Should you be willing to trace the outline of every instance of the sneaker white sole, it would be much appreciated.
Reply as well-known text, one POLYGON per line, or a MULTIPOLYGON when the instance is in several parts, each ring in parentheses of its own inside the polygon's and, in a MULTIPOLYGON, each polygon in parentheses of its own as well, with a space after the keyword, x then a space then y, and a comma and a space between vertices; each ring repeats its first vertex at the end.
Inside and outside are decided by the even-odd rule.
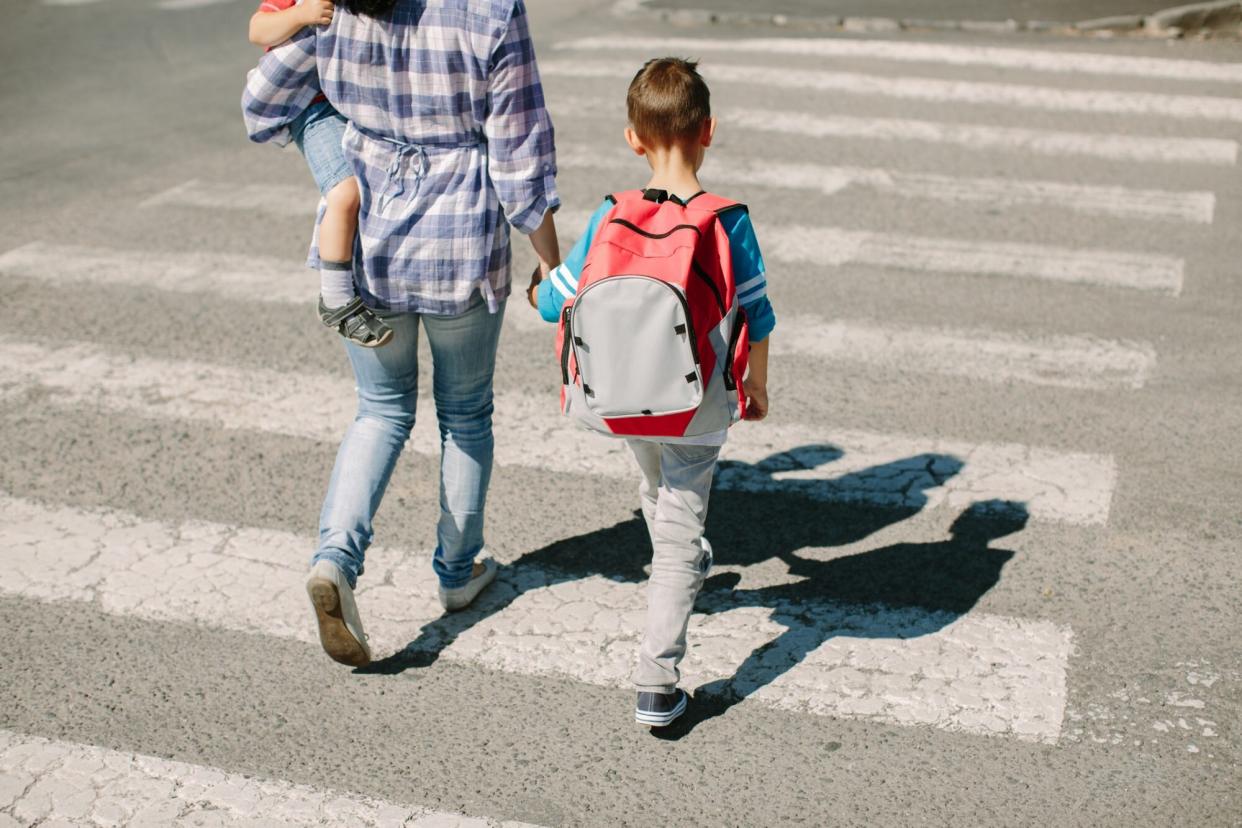
POLYGON ((337 586, 334 582, 326 578, 311 577, 307 583, 307 591, 315 611, 321 644, 324 650, 333 660, 349 666, 360 667, 368 665, 372 659, 367 648, 355 638, 346 625, 341 609, 341 601, 337 586))
POLYGON ((483 561, 484 571, 475 577, 464 586, 452 589, 445 589, 441 587, 438 594, 441 605, 447 612, 455 612, 466 609, 496 578, 499 566, 494 558, 488 558, 483 561))
POLYGON ((665 713, 650 713, 635 709, 635 719, 640 724, 655 727, 661 727, 669 725, 685 712, 689 696, 683 693, 677 705, 671 710, 665 713))

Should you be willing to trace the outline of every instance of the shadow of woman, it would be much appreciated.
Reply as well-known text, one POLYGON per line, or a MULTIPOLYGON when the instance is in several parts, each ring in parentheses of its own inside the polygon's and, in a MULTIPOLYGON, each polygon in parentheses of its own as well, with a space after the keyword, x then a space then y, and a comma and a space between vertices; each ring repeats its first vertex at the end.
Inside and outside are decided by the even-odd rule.
MULTIPOLYGON (((757 591, 722 591, 723 581, 711 579, 703 601, 708 611, 721 611, 715 606, 725 599, 728 606, 772 606, 778 621, 801 603, 835 601, 868 604, 901 600, 899 581, 877 579, 878 572, 900 573, 918 583, 955 583, 969 606, 1000 577, 998 566, 985 587, 977 577, 973 588, 960 589, 969 579, 961 575, 938 578, 924 569, 960 560, 961 555, 910 556, 904 569, 895 560, 858 565, 804 560, 793 553, 805 547, 831 547, 857 542, 886 527, 914 515, 927 504, 927 491, 942 485, 962 468, 961 461, 946 455, 918 455, 825 480, 783 479, 783 474, 812 471, 843 456, 834 446, 810 445, 773 455, 756 464, 722 462, 718 489, 713 492, 707 534, 713 538, 718 564, 749 565, 774 558, 784 561, 792 573, 807 578, 799 583, 757 591), (922 559, 923 567, 909 565, 922 559)), ((441 617, 422 626, 418 637, 396 654, 371 664, 359 672, 391 674, 429 665, 466 630, 505 609, 527 591, 595 575, 633 583, 645 581, 645 567, 650 561, 650 544, 641 517, 608 528, 559 541, 523 556, 505 569, 509 571, 468 610, 441 617)), ((709 688, 712 703, 691 706, 703 709, 691 719, 690 727, 725 710, 738 700, 736 689, 763 679, 758 660, 769 650, 791 644, 782 637, 752 654, 741 667, 731 688, 709 688)), ((801 656, 793 646, 790 667, 814 648, 803 644, 801 656)), ((689 731, 685 726, 668 730, 670 736, 689 731)), ((894 549, 884 558, 902 558, 894 549)), ((819 644, 833 634, 825 630, 819 644)))
MULTIPOLYGON (((695 703, 678 722, 655 735, 675 740, 776 680, 833 637, 908 639, 935 633, 967 613, 998 581, 1013 552, 991 547, 993 541, 1023 530, 1030 516, 1024 504, 1010 501, 990 500, 973 503, 952 523, 949 540, 925 543, 902 543, 825 561, 812 560, 793 554, 804 546, 828 546, 832 543, 794 541, 803 545, 794 547, 779 537, 766 536, 778 546, 773 556, 786 562, 790 575, 802 580, 753 590, 734 590, 741 576, 731 571, 708 578, 695 612, 717 613, 740 607, 763 607, 771 610, 770 618, 787 629, 773 640, 755 649, 730 677, 701 686, 695 694, 695 703)), ((708 523, 713 537, 728 537, 748 526, 762 504, 740 500, 718 511, 719 519, 708 523)))

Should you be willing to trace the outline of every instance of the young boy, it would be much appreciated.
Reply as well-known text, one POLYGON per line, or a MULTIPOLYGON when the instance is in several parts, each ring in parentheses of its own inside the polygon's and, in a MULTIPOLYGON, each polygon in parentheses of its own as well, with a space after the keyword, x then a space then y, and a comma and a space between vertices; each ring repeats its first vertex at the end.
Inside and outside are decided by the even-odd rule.
MULTIPOLYGON (((642 725, 667 726, 684 712, 688 697, 679 687, 679 663, 685 654, 687 625, 697 595, 712 563, 712 550, 703 533, 710 490, 718 456, 727 434, 726 430, 705 435, 667 439, 627 438, 642 471, 639 496, 653 546, 652 572, 648 587, 648 611, 634 681, 638 691, 635 719, 642 725)), ((674 199, 684 204, 703 192, 697 174, 714 136, 717 121, 710 113, 709 90, 692 62, 670 57, 647 62, 631 82, 627 97, 628 121, 625 139, 635 154, 646 157, 652 172, 644 197, 650 200, 674 199)), ((742 384, 747 400, 746 419, 762 420, 768 412, 767 377, 769 335, 776 322, 767 294, 764 263, 746 209, 732 209, 719 214, 728 237, 737 297, 748 318, 751 343, 749 372, 742 384)), ((567 260, 545 280, 531 285, 527 298, 548 322, 558 321, 566 300, 575 295, 588 253, 603 218, 615 205, 607 200, 596 210, 567 260)))
MULTIPOLYGON (((290 134, 305 158, 326 205, 318 236, 321 284, 318 312, 322 322, 350 341, 367 348, 381 347, 392 339, 393 330, 363 304, 355 289, 352 262, 360 199, 359 190, 341 144, 347 122, 321 93, 290 126, 290 134)), ((329 0, 264 0, 250 20, 249 37, 251 42, 269 49, 284 42, 306 26, 330 24, 334 14, 334 4, 329 0)))

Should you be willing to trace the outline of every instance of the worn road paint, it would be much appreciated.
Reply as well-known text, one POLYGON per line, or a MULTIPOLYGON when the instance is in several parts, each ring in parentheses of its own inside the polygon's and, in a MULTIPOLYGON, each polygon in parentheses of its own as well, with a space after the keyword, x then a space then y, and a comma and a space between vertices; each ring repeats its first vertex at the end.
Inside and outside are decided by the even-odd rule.
MULTIPOLYGON (((732 430, 717 478, 718 488, 748 491, 773 491, 814 500, 869 503, 900 508, 964 508, 978 501, 1006 500, 1023 502, 1033 519, 1074 524, 1107 523, 1117 474, 1113 457, 1010 444, 976 444, 942 439, 835 430, 820 425, 765 423, 761 430, 743 424, 732 430)), ((202 362, 170 361, 125 355, 87 344, 46 347, 9 341, 0 344, 0 399, 39 390, 48 394, 48 404, 91 405, 144 417, 208 423, 223 428, 275 433, 332 443, 339 441, 355 413, 352 382, 334 377, 229 367, 202 362)), ((511 393, 496 395, 496 462, 550 471, 629 478, 634 474, 633 460, 623 442, 583 431, 558 415, 555 397, 511 393)), ((432 456, 439 455, 439 432, 423 417, 410 442, 412 450, 432 456)))
POLYGON ((281 780, 261 779, 208 767, 0 730, 0 823, 19 825, 261 825, 281 827, 334 825, 427 828, 522 828, 522 824, 464 817, 315 788, 281 780))
POLYGON ((1111 75, 1181 81, 1208 81, 1237 84, 1242 82, 1242 63, 1219 62, 1112 55, 1064 50, 1047 50, 931 43, 908 40, 829 38, 763 38, 741 39, 624 37, 609 36, 565 41, 553 47, 558 50, 605 51, 636 51, 653 54, 724 52, 731 54, 760 54, 772 56, 808 56, 826 58, 857 58, 914 63, 936 63, 958 66, 982 66, 1064 74, 1111 75))
MULTIPOLYGON (((860 96, 959 104, 987 105, 1055 112, 1168 117, 1183 120, 1242 122, 1242 99, 1214 96, 1169 94, 1112 90, 1078 90, 1023 84, 1005 84, 920 77, 898 77, 859 73, 711 62, 702 66, 702 73, 709 82, 762 86, 766 89, 791 89, 801 91, 826 91, 860 96)), ((541 73, 546 77, 630 79, 635 71, 633 62, 552 60, 540 62, 541 73)))
MULTIPOLYGON (((761 161, 751 158, 712 153, 704 165, 704 174, 714 182, 795 190, 810 190, 830 197, 855 188, 901 198, 933 200, 959 204, 975 204, 996 208, 1037 207, 1119 218, 1209 224, 1213 221, 1216 199, 1209 191, 1178 191, 1090 185, 1042 180, 959 177, 891 169, 761 161)), ((558 166, 563 169, 595 171, 606 170, 639 171, 641 162, 630 152, 602 153, 582 151, 572 148, 558 152, 558 166)), ((238 188, 219 186, 218 195, 209 206, 215 209, 229 209, 229 198, 238 188)), ((206 200, 205 185, 200 185, 196 194, 186 193, 181 203, 189 204, 196 199, 206 200)), ((301 194, 301 213, 309 213, 313 208, 301 194)), ((177 203, 169 190, 166 203, 177 203)))
MULTIPOLYGON (((779 348, 785 353, 870 365, 898 371, 958 376, 991 383, 1023 382, 1038 385, 1074 388, 1138 388, 1144 385, 1155 364, 1155 351, 1145 343, 1117 342, 1089 337, 1025 337, 982 330, 971 331, 878 325, 863 321, 827 320, 809 315, 783 319, 779 348)), ((109 285, 124 285, 169 291, 209 293, 234 299, 305 305, 313 298, 314 278, 306 269, 280 260, 252 257, 187 254, 144 254, 104 249, 34 243, 0 255, 0 273, 36 278, 109 285), (263 294, 251 296, 256 282, 265 285, 263 294)), ((506 324, 527 332, 552 331, 552 327, 524 308, 506 315, 506 324)))
MULTIPOLYGON (((862 117, 842 115, 815 115, 794 111, 749 107, 724 107, 718 114, 732 128, 810 138, 840 138, 939 144, 979 151, 992 151, 1056 157, 1091 157, 1110 161, 1235 166, 1238 154, 1238 142, 1231 139, 1161 137, 1111 133, 1066 131, 896 118, 862 117)), ((623 125, 614 107, 601 104, 601 97, 561 96, 548 103, 556 116, 615 118, 623 125)))
MULTIPOLYGON (((683 665, 683 687, 718 693, 731 678, 732 693, 783 710, 1053 742, 1059 738, 1066 699, 1066 671, 1073 644, 1071 629, 1049 622, 970 613, 772 598, 760 592, 710 590, 701 596, 689 632, 693 644, 683 665)), ((84 601, 108 613, 159 621, 189 622, 317 644, 302 584, 314 539, 282 532, 195 521, 177 525, 147 521, 122 512, 51 507, 0 494, 0 561, 8 575, 0 583, 0 591, 44 601, 84 601)), ((356 596, 377 659, 396 653, 437 652, 448 658, 520 674, 566 676, 595 685, 628 687, 647 605, 643 583, 557 574, 520 560, 508 566, 471 611, 444 616, 438 603, 429 554, 373 547, 356 596)))

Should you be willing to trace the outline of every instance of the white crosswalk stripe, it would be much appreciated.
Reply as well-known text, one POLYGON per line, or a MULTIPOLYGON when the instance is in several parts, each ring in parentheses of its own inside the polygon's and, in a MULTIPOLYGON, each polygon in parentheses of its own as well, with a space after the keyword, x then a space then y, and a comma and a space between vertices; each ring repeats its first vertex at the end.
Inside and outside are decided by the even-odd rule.
POLYGON ((1052 130, 892 118, 865 118, 840 115, 819 115, 749 107, 726 109, 721 115, 730 127, 816 138, 832 137, 942 144, 977 150, 998 151, 1057 157, 1089 157, 1115 161, 1198 164, 1222 166, 1235 166, 1238 153, 1237 141, 1226 139, 1182 138, 1052 130))
POLYGON ((1094 388, 1110 386, 1138 388, 1144 385, 1156 360, 1154 350, 1148 345, 1109 342, 1083 337, 1026 338, 990 332, 928 328, 902 328, 877 324, 828 322, 814 317, 787 316, 781 319, 782 335, 774 340, 774 352, 782 355, 815 356, 832 361, 842 360, 902 371, 953 375, 990 382, 1026 381, 1032 384, 1074 388, 1094 388))
POLYGON ((1242 83, 1242 63, 1202 61, 1106 54, 1083 51, 982 46, 876 39, 747 38, 733 39, 608 36, 585 38, 556 44, 555 49, 595 52, 621 50, 663 54, 699 54, 713 52, 760 54, 769 57, 808 56, 826 58, 859 58, 889 61, 1016 69, 1061 74, 1109 75, 1167 80, 1242 83))
MULTIPOLYGON (((824 115, 752 106, 746 107, 723 107, 718 114, 728 128, 812 138, 838 138, 942 145, 982 151, 1015 153, 1052 157, 1081 157, 1112 161, 1231 166, 1237 163, 1238 142, 1231 139, 1170 137, 996 126, 985 123, 966 123, 899 118, 861 117, 840 114, 824 115)), ((549 105, 554 117, 618 117, 617 108, 604 99, 576 94, 553 99, 549 105)))
POLYGON ((987 242, 805 226, 780 226, 765 232, 765 255, 772 260, 810 265, 823 264, 835 266, 857 264, 929 272, 992 275, 1124 288, 1178 295, 1182 289, 1185 263, 1179 258, 1162 255, 1064 248, 1047 245, 987 242))
MULTIPOLYGON (((1000 499, 1023 502, 1034 519, 1073 524, 1106 523, 1117 474, 1111 457, 1008 444, 971 444, 959 441, 832 430, 816 425, 772 424, 759 428, 737 427, 721 457, 735 462, 719 471, 718 487, 744 491, 781 491, 826 501, 874 503, 892 507, 964 508, 975 502, 1000 499)), ((86 343, 49 348, 28 344, 0 342, 0 399, 43 388, 61 405, 93 405, 152 418, 182 420, 331 442, 338 441, 354 414, 354 393, 350 381, 310 374, 288 375, 280 372, 125 356, 86 343)), ((561 472, 631 479, 634 463, 623 443, 577 429, 557 415, 554 398, 509 392, 496 397, 497 463, 561 472)), ((439 455, 438 433, 426 427, 416 430, 409 447, 420 454, 439 455)))
POLYGON ((251 826, 260 824, 274 828, 332 825, 429 828, 536 828, 513 822, 499 822, 432 811, 275 780, 259 779, 208 767, 74 743, 46 739, 0 730, 0 824, 46 825, 251 826), (21 823, 8 823, 7 811, 21 823))
POLYGON ((311 184, 296 186, 273 184, 232 184, 191 179, 143 200, 139 206, 145 209, 169 206, 198 208, 212 210, 239 210, 260 212, 273 215, 314 216, 320 195, 311 184))
MULTIPOLYGON (((1049 245, 978 241, 966 239, 926 237, 821 226, 780 225, 761 230, 765 261, 818 268, 863 265, 927 273, 960 274, 1003 277, 1136 290, 1176 296, 1183 290, 1185 263, 1178 257, 1117 251, 1068 248, 1049 245)), ((573 228, 585 226, 590 214, 579 211, 562 211, 559 226, 573 228)), ((793 270, 786 278, 796 278, 801 268, 793 270)))
MULTIPOLYGON (((880 168, 850 167, 762 160, 713 152, 705 162, 703 174, 710 182, 808 191, 831 196, 859 188, 906 199, 922 199, 1001 208, 1040 207, 1121 218, 1211 224, 1215 209, 1215 196, 1212 192, 1142 189, 1040 180, 959 177, 880 168)), ((598 153, 574 146, 558 151, 558 166, 563 170, 587 171, 618 170, 642 173, 642 162, 629 152, 598 153)), ((154 196, 151 202, 190 205, 194 199, 206 199, 199 186, 195 194, 154 196)), ((222 208, 226 199, 223 190, 216 200, 222 208)))
POLYGON ((175 11, 188 10, 211 6, 229 4, 237 2, 237 0, 157 0, 156 7, 163 10, 170 10, 175 11))
MULTIPOLYGON (((1108 90, 1074 90, 1043 86, 973 82, 920 77, 892 77, 858 73, 710 62, 700 68, 709 84, 736 87, 759 86, 768 89, 839 92, 852 95, 945 103, 987 105, 1056 112, 1096 113, 1170 117, 1179 119, 1242 122, 1242 99, 1213 96, 1176 95, 1108 90)), ((548 77, 573 78, 603 78, 628 81, 635 73, 637 61, 558 60, 541 62, 541 72, 548 77)))
MULTIPOLYGON (((1054 181, 990 178, 966 178, 891 169, 769 162, 711 154, 703 174, 713 182, 810 191, 832 197, 858 188, 907 199, 922 199, 1000 208, 1040 207, 1128 219, 1211 224, 1215 211, 1215 195, 1206 191, 1176 191, 1079 184, 1054 181)), ((313 216, 319 195, 310 186, 230 184, 190 180, 154 195, 140 203, 145 208, 169 206, 218 210, 242 210, 294 216, 313 216)), ((563 170, 641 172, 640 162, 630 153, 597 153, 573 146, 558 151, 558 166, 563 170)))
MULTIPOLYGON (((1073 632, 1056 624, 973 613, 763 599, 763 606, 750 605, 744 591, 703 599, 689 632, 696 643, 683 666, 683 686, 689 689, 732 677, 752 652, 780 636, 777 653, 767 652, 760 667, 739 676, 735 687, 758 702, 778 709, 1054 742, 1059 738, 1065 702, 1065 675, 1073 632)), ((0 591, 42 600, 91 602, 105 612, 159 621, 184 621, 317 643, 301 581, 314 539, 273 531, 195 522, 171 526, 118 512, 52 508, 0 495, 0 561, 10 575, 0 582, 0 591)), ((434 651, 452 659, 522 674, 567 676, 597 685, 627 687, 646 606, 642 585, 594 576, 571 580, 527 563, 508 568, 473 613, 442 618, 428 554, 374 548, 368 554, 367 577, 359 583, 358 600, 377 658, 396 652, 434 651)))
MULTIPOLYGON (((994 383, 1018 382, 1069 388, 1142 388, 1154 368, 1156 356, 1150 344, 1106 341, 1089 337, 1025 337, 983 330, 960 330, 888 326, 862 321, 828 320, 806 315, 781 319, 782 334, 777 341, 781 353, 873 366, 901 372, 941 374, 994 383)), ((313 275, 295 263, 268 258, 180 253, 158 254, 66 245, 32 243, 0 255, 0 272, 34 279, 141 287, 172 292, 210 293, 239 300, 308 305, 315 290, 313 275), (254 296, 254 284, 264 284, 262 295, 254 296)), ((520 305, 506 315, 509 326, 526 332, 551 331, 549 325, 520 305)))
MULTIPOLYGON (((893 325, 868 321, 828 319, 808 314, 781 315, 781 334, 772 341, 774 354, 869 366, 893 373, 935 374, 1000 384, 1019 382, 1040 386, 1086 389, 1143 388, 1155 369, 1157 358, 1151 344, 1140 342, 1117 342, 1082 336, 1027 337, 987 330, 893 325)), ((507 325, 527 333, 552 332, 553 327, 534 314, 519 308, 505 316, 507 325)))

